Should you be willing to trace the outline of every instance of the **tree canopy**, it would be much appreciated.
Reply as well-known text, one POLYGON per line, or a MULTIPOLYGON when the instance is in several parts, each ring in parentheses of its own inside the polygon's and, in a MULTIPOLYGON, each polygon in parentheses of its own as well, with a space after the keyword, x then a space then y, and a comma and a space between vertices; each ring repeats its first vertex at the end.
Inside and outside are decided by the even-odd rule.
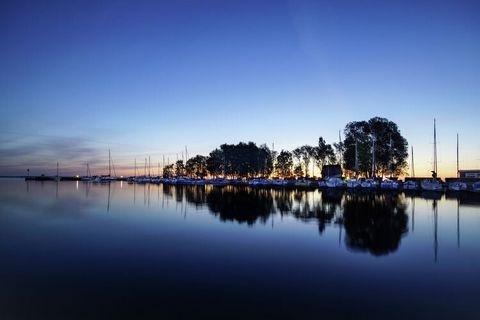
POLYGON ((345 169, 367 176, 384 176, 389 175, 394 176, 402 174, 407 167, 408 148, 408 144, 395 123, 384 118, 375 117, 367 121, 357 121, 348 123, 344 129, 345 137, 343 144, 343 165, 345 169), (375 159, 375 163, 373 165, 373 155, 375 159))

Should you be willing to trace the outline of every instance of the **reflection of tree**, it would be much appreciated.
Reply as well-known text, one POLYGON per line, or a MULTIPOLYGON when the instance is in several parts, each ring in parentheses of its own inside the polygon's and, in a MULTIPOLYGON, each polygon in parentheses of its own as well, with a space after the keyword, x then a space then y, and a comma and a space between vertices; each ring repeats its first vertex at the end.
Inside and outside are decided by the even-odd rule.
POLYGON ((207 204, 212 213, 217 216, 223 221, 236 221, 240 223, 247 223, 248 225, 252 225, 260 218, 262 222, 265 222, 268 218, 270 214, 274 213, 274 204, 272 194, 269 190, 263 189, 256 189, 240 187, 235 188, 214 188, 206 195, 207 204))
POLYGON ((293 202, 292 195, 290 190, 280 189, 282 190, 272 190, 274 197, 277 209, 280 214, 283 215, 289 214, 291 211, 293 206, 293 202))
POLYGON ((315 220, 318 221, 319 232, 323 233, 327 224, 331 223, 341 203, 342 196, 342 192, 338 190, 327 191, 321 193, 321 198, 317 200, 314 199, 315 193, 310 191, 298 191, 294 191, 294 203, 291 210, 291 214, 298 219, 305 221, 315 220))
POLYGON ((404 197, 386 194, 350 194, 344 202, 343 207, 343 221, 346 232, 346 244, 351 249, 361 251, 367 251, 375 255, 382 255, 397 251, 401 238, 408 230, 408 217, 405 212, 406 210, 406 203, 404 197))
POLYGON ((172 198, 173 196, 173 190, 177 187, 167 184, 162 184, 162 189, 163 195, 169 197, 167 198, 172 198))
POLYGON ((181 202, 185 201, 198 207, 206 203, 210 212, 222 221, 234 221, 251 225, 259 221, 266 222, 269 217, 277 212, 283 215, 291 215, 300 221, 315 221, 321 234, 325 231, 327 225, 334 223, 339 224, 346 230, 345 241, 348 248, 358 251, 370 252, 375 255, 384 255, 397 250, 402 236, 408 231, 408 217, 405 212, 407 207, 404 196, 398 194, 363 192, 353 192, 338 190, 326 190, 321 192, 304 190, 280 190, 244 187, 245 186, 228 186, 221 188, 198 186, 172 186, 164 185, 164 194, 174 196, 176 200, 181 202))
POLYGON ((188 202, 195 205, 196 207, 200 207, 204 204, 206 203, 206 193, 205 186, 199 185, 186 185, 188 186, 184 186, 185 190, 185 197, 187 201, 188 202))

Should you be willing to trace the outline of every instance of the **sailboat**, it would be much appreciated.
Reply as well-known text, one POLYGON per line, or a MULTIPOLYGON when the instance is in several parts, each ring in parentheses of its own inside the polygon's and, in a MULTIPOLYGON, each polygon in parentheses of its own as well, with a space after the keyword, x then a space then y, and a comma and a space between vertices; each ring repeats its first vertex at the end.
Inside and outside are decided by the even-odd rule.
POLYGON ((430 179, 424 179, 421 183, 421 187, 423 190, 432 191, 441 191, 443 190, 443 186, 441 182, 437 177, 438 172, 437 161, 437 156, 436 135, 436 119, 434 119, 434 160, 432 174, 432 178, 430 179))
POLYGON ((398 181, 392 179, 393 171, 393 161, 392 144, 393 146, 391 135, 389 144, 390 150, 390 166, 391 168, 390 179, 386 179, 381 182, 380 187, 383 189, 394 189, 394 190, 399 188, 399 184, 398 181))
POLYGON ((61 177, 59 175, 59 163, 57 160, 56 169, 56 176, 54 177, 54 181, 58 181, 57 182, 61 180, 61 177))
POLYGON ((361 187, 361 182, 358 178, 358 169, 359 165, 358 156, 358 143, 359 142, 355 141, 355 178, 347 180, 346 184, 348 189, 349 188, 352 189, 361 187))
MULTIPOLYGON (((409 181, 405 181, 403 185, 403 189, 408 190, 417 190, 418 188, 417 182, 413 180, 407 180, 409 181)), ((414 153, 413 146, 411 146, 411 174, 412 178, 415 178, 414 159, 414 153)))
POLYGON ((89 165, 88 161, 86 164, 86 176, 82 177, 81 180, 81 181, 86 182, 92 182, 94 179, 91 174, 89 166, 89 165))
POLYGON ((94 179, 93 182, 100 183, 108 183, 115 180, 115 177, 112 177, 111 173, 112 167, 112 163, 110 149, 109 150, 109 154, 108 171, 109 171, 108 176, 100 176, 94 179))
MULTIPOLYGON (((467 184, 464 182, 459 181, 455 181, 448 184, 448 189, 454 191, 463 191, 467 190, 467 184)), ((457 134, 457 176, 458 178, 459 168, 459 137, 457 132, 457 134)))

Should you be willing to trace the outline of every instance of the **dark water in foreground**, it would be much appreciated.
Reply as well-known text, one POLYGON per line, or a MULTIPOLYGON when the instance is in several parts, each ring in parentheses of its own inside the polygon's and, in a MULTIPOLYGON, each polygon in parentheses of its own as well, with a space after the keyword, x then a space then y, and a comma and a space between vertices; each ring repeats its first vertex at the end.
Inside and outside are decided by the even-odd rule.
POLYGON ((192 318, 288 318, 415 319, 480 319, 480 199, 473 195, 458 197, 451 195, 388 193, 378 194, 318 191, 289 191, 226 187, 133 185, 117 182, 107 185, 95 185, 78 182, 26 182, 19 180, 0 180, 0 319, 23 319, 192 318))

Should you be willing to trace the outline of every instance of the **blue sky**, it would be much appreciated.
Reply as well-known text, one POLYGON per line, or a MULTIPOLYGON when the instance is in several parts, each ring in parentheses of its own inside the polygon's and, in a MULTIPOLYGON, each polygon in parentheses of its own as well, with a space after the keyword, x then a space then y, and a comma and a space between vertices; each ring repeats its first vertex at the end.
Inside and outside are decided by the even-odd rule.
POLYGON ((431 166, 433 118, 437 117, 440 176, 455 175, 455 134, 460 133, 462 168, 480 167, 480 145, 477 128, 480 117, 480 4, 475 1, 243 1, 45 1, 1 1, 0 13, 0 174, 24 174, 26 166, 31 167, 33 174, 50 173, 59 160, 66 174, 83 173, 87 160, 98 173, 104 169, 109 147, 118 167, 132 166, 135 158, 140 162, 150 155, 153 163, 161 162, 163 154, 172 161, 188 146, 189 154, 205 154, 224 142, 253 141, 260 144, 275 142, 275 149, 291 149, 304 144, 315 144, 321 135, 330 143, 337 141, 339 132, 347 122, 381 116, 396 122, 415 151, 416 173, 427 175, 431 166))

